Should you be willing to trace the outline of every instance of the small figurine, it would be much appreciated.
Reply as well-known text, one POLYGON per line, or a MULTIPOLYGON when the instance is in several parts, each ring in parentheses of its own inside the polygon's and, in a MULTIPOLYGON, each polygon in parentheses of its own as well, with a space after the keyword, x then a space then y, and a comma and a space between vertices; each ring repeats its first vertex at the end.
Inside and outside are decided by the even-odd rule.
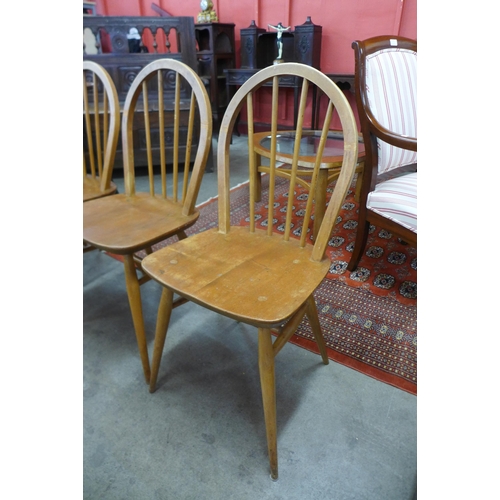
POLYGON ((149 52, 147 48, 142 44, 142 40, 137 28, 131 27, 127 35, 129 50, 130 53, 134 53, 149 52))
POLYGON ((273 62, 275 62, 275 64, 279 62, 283 62, 282 55, 283 47, 282 36, 282 32, 290 30, 290 26, 285 28, 280 21, 277 26, 274 26, 269 24, 268 27, 277 31, 277 42, 278 54, 277 59, 273 62))

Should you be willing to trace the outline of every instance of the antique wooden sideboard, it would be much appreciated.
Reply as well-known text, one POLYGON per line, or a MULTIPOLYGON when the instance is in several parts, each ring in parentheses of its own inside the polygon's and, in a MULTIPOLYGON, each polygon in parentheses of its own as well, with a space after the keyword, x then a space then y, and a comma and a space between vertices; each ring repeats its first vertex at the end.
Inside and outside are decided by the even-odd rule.
MULTIPOLYGON (((241 64, 240 69, 229 69, 225 70, 228 100, 234 95, 236 86, 240 86, 253 75, 261 69, 275 63, 278 53, 277 39, 278 35, 272 28, 268 30, 258 27, 252 20, 250 26, 240 30, 241 44, 240 48, 241 64)), ((316 25, 311 21, 311 17, 307 17, 306 22, 301 25, 295 26, 293 30, 283 31, 281 35, 282 47, 282 61, 287 62, 299 62, 320 69, 321 51, 322 26, 316 25)), ((294 88, 294 129, 297 122, 298 98, 301 79, 289 77, 290 78, 280 78, 279 85, 284 88, 294 88)), ((316 91, 314 87, 312 91, 313 104, 312 108, 313 112, 312 122, 316 121, 314 114, 316 110, 316 91)), ((238 133, 238 128, 236 124, 234 132, 238 133)))
MULTIPOLYGON (((194 17, 83 16, 84 43, 82 59, 95 61, 100 64, 108 71, 116 86, 121 106, 122 107, 131 84, 141 69, 154 60, 165 58, 172 58, 183 62, 198 72, 194 17)), ((147 166, 147 161, 144 124, 140 113, 136 113, 134 125, 134 146, 136 166, 147 166)), ((173 85, 166 77, 164 90, 167 97, 166 111, 173 114, 173 109, 169 108, 168 101, 169 95, 173 96, 173 85)), ((159 164, 159 136, 153 144, 153 164, 159 164)), ((115 163, 116 168, 122 164, 121 140, 119 143, 115 163)), ((167 155, 171 152, 173 134, 166 133, 167 155)), ((206 171, 213 169, 213 157, 210 153, 206 171)), ((156 81, 151 81, 150 94, 157 92, 156 81)), ((181 111, 181 120, 187 124, 188 114, 181 111)), ((186 106, 189 107, 189 98, 185 90, 186 106)), ((180 161, 182 161, 184 152, 180 150, 180 161)), ((151 127, 154 132, 155 125, 153 121, 151 127)), ((152 113, 152 119, 158 114, 152 113)), ((181 124, 181 135, 183 129, 181 124)))
POLYGON ((234 69, 236 65, 235 58, 235 45, 234 24, 213 22, 214 23, 199 23, 195 25, 196 40, 197 46, 198 73, 201 78, 207 79, 209 83, 208 87, 214 122, 214 132, 217 133, 229 100, 227 94, 226 77, 225 70, 230 69, 234 69))

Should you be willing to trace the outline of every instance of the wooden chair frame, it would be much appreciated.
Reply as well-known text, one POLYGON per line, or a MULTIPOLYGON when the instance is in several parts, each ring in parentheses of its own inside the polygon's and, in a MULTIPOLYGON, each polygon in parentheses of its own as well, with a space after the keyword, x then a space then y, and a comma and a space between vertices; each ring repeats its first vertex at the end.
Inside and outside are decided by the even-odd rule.
POLYGON ((382 227, 398 236, 407 243, 416 247, 417 243, 417 233, 367 208, 367 200, 369 193, 373 191, 378 183, 390 177, 416 171, 416 164, 406 165, 393 172, 379 175, 378 168, 378 152, 377 141, 381 140, 393 146, 417 152, 417 138, 400 135, 383 126, 376 118, 369 102, 367 91, 367 78, 365 62, 367 57, 384 49, 394 48, 393 42, 397 41, 397 48, 417 51, 417 42, 408 38, 393 36, 380 36, 361 41, 356 41, 352 44, 355 54, 355 87, 356 101, 366 152, 365 167, 362 174, 362 183, 360 193, 358 226, 354 249, 347 268, 352 272, 357 267, 367 243, 370 224, 382 227))
POLYGON ((253 76, 240 87, 229 104, 221 125, 218 144, 218 229, 201 232, 144 258, 143 267, 146 273, 164 286, 159 307, 151 376, 150 391, 154 392, 172 308, 174 293, 216 312, 256 327, 258 331, 258 356, 271 477, 278 478, 276 409, 274 359, 293 334, 305 315, 309 318, 324 363, 328 365, 328 358, 315 304, 313 293, 327 274, 331 262, 325 256, 325 249, 334 224, 354 175, 358 157, 358 134, 352 109, 344 95, 332 81, 319 71, 309 66, 296 63, 284 63, 263 69, 253 76), (253 98, 255 91, 267 82, 272 81, 271 151, 276 153, 276 135, 278 128, 278 94, 280 77, 290 75, 302 78, 303 84, 298 113, 297 140, 292 162, 289 193, 296 187, 300 138, 306 106, 308 85, 314 84, 324 91, 330 100, 322 132, 321 143, 311 182, 314 190, 334 107, 340 116, 344 134, 343 165, 314 245, 306 243, 306 235, 311 217, 313 196, 309 197, 300 241, 290 237, 292 195, 288 200, 286 228, 282 236, 272 231, 274 190, 276 177, 276 154, 271 154, 269 176, 270 192, 267 230, 257 228, 255 222, 255 203, 259 196, 259 175, 253 152, 253 98), (246 102, 249 127, 248 137, 249 161, 250 227, 230 226, 230 148, 231 136, 238 114, 246 102), (276 341, 272 341, 272 332, 277 334, 276 341))
POLYGON ((118 188, 111 180, 118 141, 120 124, 120 110, 117 91, 109 73, 100 65, 91 61, 83 61, 83 97, 84 129, 87 141, 87 154, 83 152, 83 202, 116 193, 118 188), (89 87, 92 91, 89 97, 89 87))
POLYGON ((131 86, 125 102, 122 121, 122 136, 124 156, 125 193, 90 201, 84 204, 83 219, 84 223, 83 242, 94 247, 123 257, 127 291, 146 383, 150 382, 150 368, 141 302, 140 286, 150 279, 147 275, 138 279, 137 270, 141 271, 141 259, 136 252, 153 253, 152 245, 171 237, 186 238, 185 230, 194 224, 200 215, 195 205, 212 141, 212 119, 210 103, 204 84, 195 72, 188 65, 173 59, 161 59, 151 63, 140 71, 131 86), (143 112, 149 151, 148 158, 149 192, 135 192, 133 115, 137 112, 143 112), (165 128, 169 116, 164 109, 167 103, 165 86, 173 86, 168 91, 174 95, 172 117, 174 141, 172 167, 173 184, 172 195, 168 194, 165 148, 165 128), (152 131, 150 125, 153 111, 159 115, 159 135, 162 146, 161 163, 161 193, 155 192, 154 173, 149 136, 152 131), (186 97, 188 118, 186 155, 183 175, 179 169, 178 143, 180 135, 181 93, 186 92, 186 88, 191 90, 186 97), (199 117, 199 134, 193 168, 190 172, 190 151, 194 140, 193 133, 197 108, 199 117), (148 84, 156 76, 158 80, 157 102, 166 104, 155 106, 150 99, 148 84), (178 189, 178 182, 182 182, 182 188, 178 189), (141 94, 141 106, 137 106, 141 94))

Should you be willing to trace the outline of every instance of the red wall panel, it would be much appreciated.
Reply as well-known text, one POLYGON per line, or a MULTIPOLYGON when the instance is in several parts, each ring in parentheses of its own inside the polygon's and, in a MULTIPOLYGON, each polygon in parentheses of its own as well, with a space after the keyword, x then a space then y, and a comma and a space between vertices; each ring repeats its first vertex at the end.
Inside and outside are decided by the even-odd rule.
MULTIPOLYGON (((220 22, 235 23, 236 55, 237 68, 240 63, 240 29, 248 27, 253 19, 259 27, 267 29, 269 24, 275 25, 281 21, 284 26, 296 26, 304 23, 309 15, 314 23, 322 26, 321 70, 326 73, 354 73, 354 57, 351 45, 354 40, 385 34, 392 34, 417 39, 417 0, 294 0, 217 0, 212 0, 220 22)), ((199 9, 199 0, 110 0, 97 0, 97 13, 105 15, 135 15, 154 16, 158 14, 150 7, 154 3, 174 16, 192 16, 196 19, 199 9)), ((293 124, 292 100, 288 91, 279 96, 283 101, 281 121, 288 126, 293 124)), ((348 91, 346 95, 355 110, 355 105, 353 96, 348 91)), ((265 99, 261 104, 262 112, 266 109, 265 99)))
MULTIPOLYGON (((295 26, 305 23, 307 16, 311 16, 313 23, 323 26, 321 69, 326 73, 352 73, 354 68, 353 54, 351 45, 354 40, 384 34, 398 34, 412 38, 417 38, 417 0, 335 0, 296 1, 290 0, 221 0, 212 0, 220 21, 235 23, 235 35, 237 42, 237 62, 239 62, 239 29, 248 27, 253 19, 259 26, 267 29, 268 24, 276 25, 280 21, 285 25, 295 26)), ((106 15, 157 15, 151 8, 151 4, 155 3, 168 12, 176 16, 187 15, 196 17, 199 11, 199 0, 120 0, 97 0, 97 12, 106 15)))

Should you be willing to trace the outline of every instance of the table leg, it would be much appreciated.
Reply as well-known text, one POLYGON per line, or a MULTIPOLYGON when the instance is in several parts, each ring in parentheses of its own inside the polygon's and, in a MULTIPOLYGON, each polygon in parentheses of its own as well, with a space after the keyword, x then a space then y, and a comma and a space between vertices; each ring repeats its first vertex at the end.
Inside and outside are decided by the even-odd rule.
MULTIPOLYGON (((255 183, 256 189, 256 197, 255 201, 260 203, 261 199, 262 190, 261 183, 261 173, 257 171, 256 173, 255 183)), ((257 170, 262 163, 262 157, 259 153, 254 153, 255 157, 255 165, 257 170)))
POLYGON ((326 192, 328 184, 328 169, 319 169, 319 173, 315 191, 314 195, 315 199, 314 218, 313 235, 314 239, 315 239, 319 231, 326 209, 326 192))

